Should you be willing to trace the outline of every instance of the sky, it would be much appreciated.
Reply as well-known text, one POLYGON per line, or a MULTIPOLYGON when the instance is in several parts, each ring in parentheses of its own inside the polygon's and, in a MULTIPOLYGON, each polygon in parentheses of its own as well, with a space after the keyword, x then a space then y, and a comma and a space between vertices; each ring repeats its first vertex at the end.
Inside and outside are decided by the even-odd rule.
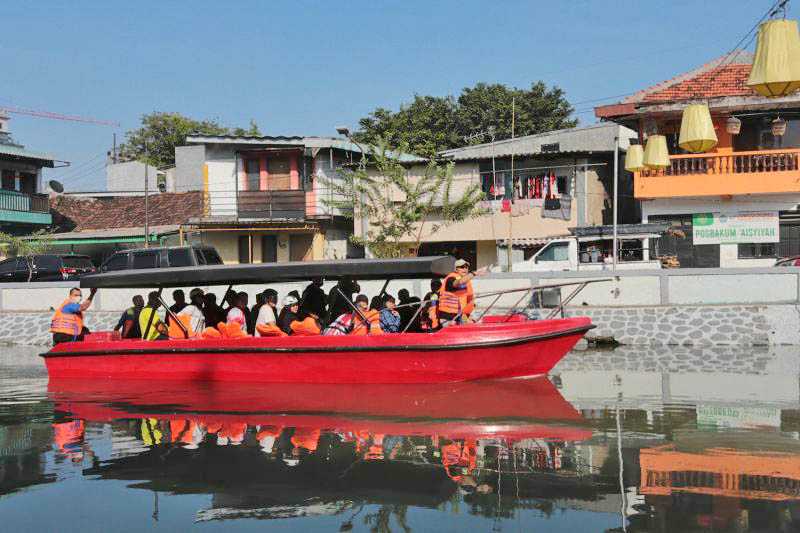
MULTIPOLYGON (((72 166, 47 171, 46 177, 60 179, 68 191, 105 189, 104 158, 116 134, 119 143, 147 112, 174 111, 199 119, 215 119, 227 126, 246 126, 252 118, 266 135, 334 135, 338 124, 356 128, 359 119, 378 107, 397 108, 416 94, 448 95, 479 82, 500 83, 523 88, 538 80, 563 88, 582 125, 595 122, 591 106, 619 101, 619 97, 694 68, 730 51, 761 17, 775 0, 559 0, 541 1, 405 0, 401 1, 155 0, 38 0, 34 2, 0 1, 0 105, 89 117, 120 123, 119 127, 12 115, 10 129, 16 140, 32 150, 49 153, 72 166)), ((800 16, 800 1, 789 7, 789 17, 800 16)))

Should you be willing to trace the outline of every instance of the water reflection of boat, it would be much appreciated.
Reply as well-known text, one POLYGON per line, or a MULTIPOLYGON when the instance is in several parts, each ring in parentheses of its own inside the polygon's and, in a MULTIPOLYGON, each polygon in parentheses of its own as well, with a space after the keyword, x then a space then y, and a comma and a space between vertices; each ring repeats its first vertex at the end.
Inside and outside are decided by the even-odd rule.
POLYGON ((72 416, 94 421, 108 421, 120 418, 146 417, 158 412, 160 417, 181 419, 200 415, 206 421, 266 425, 331 427, 360 427, 366 419, 370 428, 386 433, 419 434, 445 433, 463 436, 485 435, 522 436, 534 433, 541 438, 560 438, 568 440, 582 440, 591 437, 591 430, 580 426, 582 417, 561 395, 548 379, 535 379, 492 382, 468 382, 452 384, 381 385, 289 384, 238 384, 234 386, 210 383, 125 381, 49 380, 48 391, 58 410, 69 412, 72 416))
POLYGON ((112 437, 128 443, 133 435, 138 445, 127 454, 121 445, 112 457, 95 461, 83 473, 103 479, 131 480, 133 487, 183 494, 212 493, 212 507, 198 511, 195 519, 205 521, 245 517, 266 519, 357 512, 358 506, 377 505, 395 510, 409 506, 435 508, 458 494, 483 514, 495 505, 513 506, 513 501, 540 496, 542 483, 534 478, 562 479, 560 491, 580 497, 593 497, 592 480, 579 474, 577 443, 592 437, 575 410, 546 379, 488 383, 465 383, 449 385, 382 386, 300 385, 221 387, 208 384, 95 382, 51 380, 48 391, 55 404, 57 424, 73 424, 75 419, 111 424, 112 437), (515 499, 508 495, 514 486, 515 499))

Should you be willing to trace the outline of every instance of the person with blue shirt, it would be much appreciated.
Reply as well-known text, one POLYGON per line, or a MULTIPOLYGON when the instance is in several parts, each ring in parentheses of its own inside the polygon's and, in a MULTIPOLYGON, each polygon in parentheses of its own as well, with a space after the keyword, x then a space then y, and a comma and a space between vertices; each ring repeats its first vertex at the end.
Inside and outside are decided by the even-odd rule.
POLYGON ((87 300, 82 302, 82 294, 81 289, 76 287, 69 290, 69 296, 56 310, 51 320, 51 324, 50 331, 53 335, 53 341, 54 345, 64 342, 82 341, 87 330, 84 325, 84 320, 83 313, 90 307, 97 289, 93 287, 87 300))
POLYGON ((386 293, 383 300, 383 307, 380 312, 380 324, 381 328, 384 333, 399 333, 401 330, 401 317, 396 308, 396 302, 394 297, 386 293))

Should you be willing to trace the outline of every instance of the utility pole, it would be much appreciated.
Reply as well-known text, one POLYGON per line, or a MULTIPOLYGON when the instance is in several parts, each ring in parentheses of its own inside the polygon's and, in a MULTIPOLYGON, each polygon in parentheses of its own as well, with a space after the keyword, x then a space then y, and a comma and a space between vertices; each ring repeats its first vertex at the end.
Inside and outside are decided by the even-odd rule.
POLYGON ((618 260, 618 181, 619 137, 618 134, 615 138, 613 170, 613 257, 613 261, 612 270, 616 272, 618 260))
MULTIPOLYGON (((512 258, 513 254, 512 237, 512 225, 513 219, 511 207, 509 205, 508 220, 507 258, 507 272, 513 272, 513 263, 512 258)), ((514 186, 514 154, 513 143, 512 143, 511 160, 511 201, 513 204, 514 186)), ((515 97, 512 95, 512 111, 511 134, 512 141, 515 137, 515 97)))
POLYGON ((144 247, 149 249, 149 198, 148 200, 149 192, 149 162, 148 164, 149 154, 146 139, 144 143, 145 157, 145 186, 144 191, 145 195, 144 202, 145 211, 144 230, 145 242, 144 247))

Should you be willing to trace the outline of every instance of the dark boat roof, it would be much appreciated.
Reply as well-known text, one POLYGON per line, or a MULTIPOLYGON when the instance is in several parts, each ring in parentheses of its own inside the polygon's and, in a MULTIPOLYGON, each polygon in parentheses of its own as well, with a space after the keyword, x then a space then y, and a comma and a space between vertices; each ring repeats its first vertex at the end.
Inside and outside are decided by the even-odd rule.
POLYGON ((216 265, 116 271, 83 276, 79 281, 82 288, 156 288, 183 287, 195 285, 229 285, 258 284, 295 281, 305 281, 318 277, 331 280, 351 277, 358 280, 423 279, 444 276, 453 271, 455 259, 451 256, 436 256, 399 259, 365 259, 232 265, 216 265))

